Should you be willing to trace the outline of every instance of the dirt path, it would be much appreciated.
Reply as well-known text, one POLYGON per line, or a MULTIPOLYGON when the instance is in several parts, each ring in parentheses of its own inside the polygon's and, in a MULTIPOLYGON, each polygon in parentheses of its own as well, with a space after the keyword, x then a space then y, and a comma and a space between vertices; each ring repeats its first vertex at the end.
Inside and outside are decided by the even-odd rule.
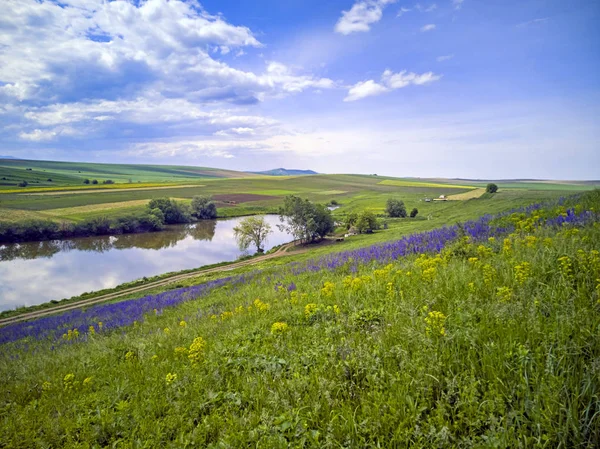
MULTIPOLYGON (((244 261, 238 262, 223 266, 213 268, 201 269, 152 282, 139 286, 126 289, 116 292, 102 295, 92 298, 72 303, 10 317, 8 318, 0 319, 0 326, 32 319, 80 308, 115 299, 134 293, 140 292, 167 285, 172 283, 201 275, 230 271, 234 269, 258 263, 267 260, 288 255, 286 251, 298 243, 294 241, 282 246, 275 252, 244 261)), ((293 254, 298 254, 308 251, 304 249, 298 251, 294 251, 293 254)))

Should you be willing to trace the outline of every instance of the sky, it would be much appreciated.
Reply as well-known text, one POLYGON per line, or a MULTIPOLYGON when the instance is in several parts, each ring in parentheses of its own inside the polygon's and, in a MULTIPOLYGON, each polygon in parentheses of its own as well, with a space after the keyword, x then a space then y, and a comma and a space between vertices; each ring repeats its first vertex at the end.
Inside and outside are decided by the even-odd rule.
POLYGON ((316 170, 325 173, 373 173, 394 176, 482 178, 600 179, 600 2, 595 0, 408 0, 257 0, 245 2, 226 0, 0 0, 0 154, 28 159, 190 165, 241 170, 264 170, 279 167, 316 170))

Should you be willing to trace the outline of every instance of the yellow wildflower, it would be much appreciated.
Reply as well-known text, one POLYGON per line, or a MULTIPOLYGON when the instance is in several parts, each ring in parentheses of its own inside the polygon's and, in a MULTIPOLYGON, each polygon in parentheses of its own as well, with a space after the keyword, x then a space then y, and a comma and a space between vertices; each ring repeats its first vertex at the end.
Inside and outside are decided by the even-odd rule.
POLYGON ((333 310, 335 314, 339 314, 340 313, 340 309, 338 305, 334 305, 333 308, 333 310))
POLYGON ((176 347, 174 351, 176 355, 182 355, 188 352, 186 347, 176 347))
POLYGON ((103 325, 103 322, 101 321, 100 320, 97 324, 99 329, 102 329, 103 325))
POLYGON ((509 301, 512 297, 513 293, 511 288, 504 286, 502 287, 498 287, 497 290, 496 296, 502 301, 509 301))
POLYGON ((226 312, 221 313, 221 320, 223 321, 233 317, 233 313, 229 311, 224 311, 226 312))
POLYGON ((271 334, 275 335, 279 335, 283 334, 288 331, 289 327, 285 322, 275 322, 271 327, 271 334))
POLYGON ((206 344, 205 340, 201 337, 196 337, 190 346, 189 350, 188 359, 193 363, 191 364, 196 364, 200 362, 204 356, 204 352, 206 344))
POLYGON ((438 334, 444 336, 446 333, 445 327, 444 327, 447 317, 442 313, 438 311, 430 311, 425 319, 426 327, 426 333, 429 335, 433 334, 438 336, 438 334))
POLYGON ((136 354, 132 351, 128 351, 125 355, 125 359, 130 362, 134 361, 136 357, 136 354))
POLYGON ((335 289, 335 284, 331 282, 325 282, 323 287, 321 290, 322 294, 327 297, 332 297, 334 293, 335 289))
POLYGON ((314 314, 318 312, 319 309, 317 304, 314 303, 310 303, 305 306, 304 310, 304 314, 306 318, 311 318, 314 314))
POLYGON ((493 283, 496 273, 496 269, 489 264, 487 264, 482 267, 483 272, 483 276, 485 285, 489 286, 493 283))
POLYGON ((52 384, 50 382, 46 381, 42 383, 42 390, 44 391, 48 391, 52 389, 52 384))
POLYGON ((95 333, 95 329, 93 325, 90 325, 88 329, 90 335, 94 335, 95 333))
POLYGON ((158 360, 159 356, 158 358, 158 355, 153 355, 151 358, 152 361, 154 361, 158 360))
POLYGON ((270 309, 270 305, 261 301, 260 299, 256 299, 254 302, 254 306, 261 312, 265 312, 269 310, 270 309))
POLYGON ((72 373, 68 373, 70 374, 65 375, 63 379, 64 389, 67 390, 72 390, 74 386, 75 375, 72 373))
POLYGON ((522 263, 514 267, 515 272, 515 276, 517 283, 521 285, 525 283, 529 279, 531 275, 531 264, 527 262, 522 262, 522 263))
POLYGON ((187 325, 186 321, 182 320, 181 320, 179 324, 179 326, 185 328, 187 325))
POLYGON ((474 265, 477 264, 479 259, 476 257, 472 257, 468 258, 468 260, 469 263, 474 265))
POLYGON ((170 328, 168 327, 166 327, 163 329, 164 333, 169 334, 170 332, 170 328))
POLYGON ((166 376, 166 381, 167 385, 169 385, 176 381, 178 376, 177 375, 176 373, 168 373, 166 376))
POLYGON ((86 377, 83 381, 83 385, 84 387, 88 387, 91 386, 93 377, 86 377))

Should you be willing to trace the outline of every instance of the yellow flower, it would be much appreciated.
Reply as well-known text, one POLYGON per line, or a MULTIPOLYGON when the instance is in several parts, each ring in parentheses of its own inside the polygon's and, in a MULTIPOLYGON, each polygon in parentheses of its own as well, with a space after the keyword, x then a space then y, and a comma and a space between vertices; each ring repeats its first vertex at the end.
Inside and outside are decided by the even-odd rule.
POLYGON ((304 314, 306 318, 311 318, 314 314, 318 312, 318 305, 314 303, 310 303, 305 306, 304 310, 304 314))
POLYGON ((531 264, 527 262, 522 262, 522 263, 514 267, 515 272, 515 276, 517 283, 521 285, 525 283, 529 279, 531 275, 531 264))
POLYGON ((187 353, 187 348, 183 347, 176 347, 174 351, 176 355, 181 355, 187 353))
POLYGON ((323 287, 321 290, 322 294, 327 297, 332 297, 334 293, 335 289, 335 284, 331 282, 325 282, 323 287))
POLYGON ((503 242, 503 251, 505 254, 510 255, 512 252, 512 243, 510 239, 509 238, 505 238, 503 242))
POLYGON ((99 329, 102 329, 103 325, 103 322, 99 321, 97 324, 99 329))
POLYGON ((429 281, 433 281, 435 277, 436 273, 436 269, 435 267, 432 267, 425 269, 422 274, 424 280, 429 281))
POLYGON ((95 329, 93 325, 90 325, 88 329, 90 335, 94 335, 95 333, 95 329))
POLYGON ((187 325, 187 323, 183 320, 181 320, 179 324, 179 326, 185 328, 187 325))
POLYGON ((489 286, 493 283, 496 273, 496 269, 489 264, 487 264, 482 267, 483 273, 484 283, 489 286))
POLYGON ((283 334, 288 331, 289 327, 285 322, 275 322, 271 327, 271 334, 275 335, 279 335, 283 334))
POLYGON ((468 257, 468 262, 472 264, 476 264, 477 263, 479 259, 476 257, 470 257, 469 259, 468 257))
POLYGON ((152 361, 154 361, 158 360, 159 356, 158 358, 158 355, 153 355, 151 358, 152 361))
POLYGON ((163 329, 164 333, 169 334, 170 332, 170 328, 168 327, 166 327, 163 329))
POLYGON ((469 290, 472 292, 476 291, 475 290, 475 284, 474 282, 470 282, 468 285, 469 290))
POLYGON ((67 390, 72 390, 74 386, 75 375, 72 373, 70 373, 65 375, 63 379, 64 389, 67 390))
POLYGON ((136 354, 132 351, 128 351, 125 355, 125 359, 130 362, 135 360, 136 356, 136 354))
POLYGON ((256 299, 254 302, 254 306, 261 312, 265 312, 269 310, 270 309, 270 305, 261 301, 260 299, 256 299))
POLYGON ((504 286, 502 287, 498 287, 497 290, 496 296, 502 301, 509 301, 512 297, 513 293, 511 288, 504 286))
POLYGON ((91 386, 93 377, 86 377, 83 381, 83 386, 87 387, 91 386))
POLYGON ((50 382, 46 381, 42 383, 42 390, 44 391, 48 391, 52 389, 52 384, 50 382))
POLYGON ((340 309, 338 305, 334 305, 333 308, 333 310, 335 314, 339 314, 340 313, 340 309))
POLYGON ((169 385, 176 381, 178 376, 177 375, 176 373, 168 373, 166 376, 166 381, 167 385, 169 385))
POLYGON ((191 364, 196 364, 200 362, 204 356, 204 352, 206 344, 205 340, 201 337, 196 337, 190 346, 189 350, 188 359, 193 363, 191 364))
POLYGON ((224 311, 226 312, 221 313, 221 320, 223 321, 225 320, 233 317, 233 313, 228 311, 224 311))
POLYGON ((442 313, 438 311, 430 311, 425 319, 426 327, 426 333, 429 335, 433 334, 438 336, 438 334, 444 336, 446 333, 445 327, 444 327, 447 317, 442 313))

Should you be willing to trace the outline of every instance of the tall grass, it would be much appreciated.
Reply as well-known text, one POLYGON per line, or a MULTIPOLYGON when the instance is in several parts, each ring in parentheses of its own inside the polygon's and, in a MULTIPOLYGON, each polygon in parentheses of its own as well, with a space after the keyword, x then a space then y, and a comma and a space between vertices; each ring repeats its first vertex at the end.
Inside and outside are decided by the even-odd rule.
POLYGON ((439 248, 436 243, 422 251, 369 250, 330 265, 331 259, 264 272, 192 293, 177 305, 155 302, 132 321, 115 322, 100 309, 89 309, 85 330, 78 322, 65 320, 61 328, 38 339, 27 337, 0 345, 0 374, 4 389, 0 399, 0 440, 5 447, 338 447, 593 448, 600 444, 600 335, 600 216, 600 193, 594 192, 560 206, 535 208, 454 230, 455 235, 439 248))

